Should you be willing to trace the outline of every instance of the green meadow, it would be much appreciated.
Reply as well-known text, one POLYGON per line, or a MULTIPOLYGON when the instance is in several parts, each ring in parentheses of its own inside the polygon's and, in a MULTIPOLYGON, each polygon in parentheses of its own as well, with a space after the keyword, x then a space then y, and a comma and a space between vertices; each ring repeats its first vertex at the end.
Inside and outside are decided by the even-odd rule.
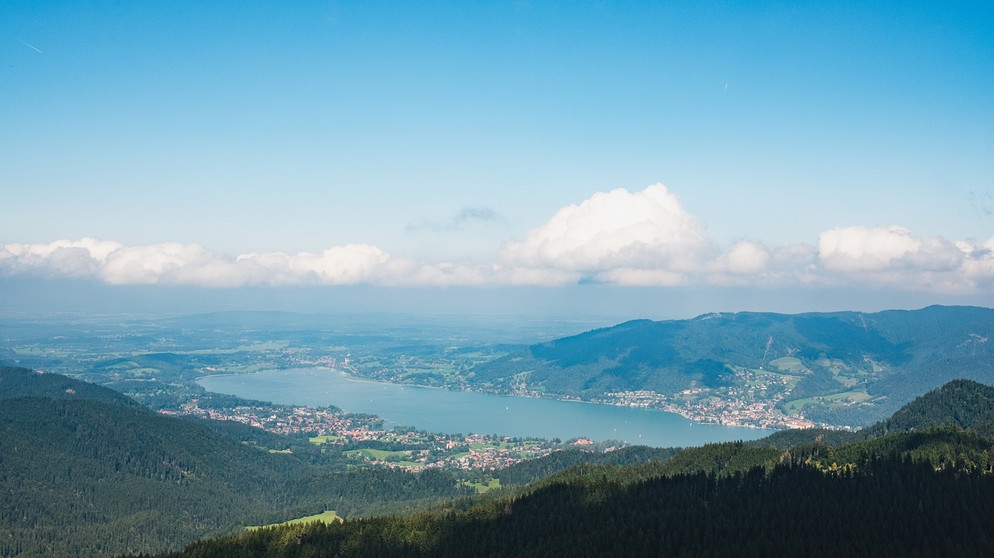
POLYGON ((284 522, 258 526, 250 526, 245 529, 250 530, 254 530, 264 528, 281 526, 299 524, 305 524, 319 522, 328 524, 342 521, 342 518, 338 516, 336 512, 332 510, 328 510, 319 514, 302 517, 284 522))

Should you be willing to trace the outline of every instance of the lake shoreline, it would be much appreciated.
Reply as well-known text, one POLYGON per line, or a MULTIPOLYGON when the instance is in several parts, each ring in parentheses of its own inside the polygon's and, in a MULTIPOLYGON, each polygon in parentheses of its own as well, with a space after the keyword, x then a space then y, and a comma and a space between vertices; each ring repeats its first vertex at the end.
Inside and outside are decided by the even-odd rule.
POLYGON ((660 447, 683 447, 711 442, 757 439, 773 431, 761 428, 698 422, 679 413, 660 409, 616 405, 575 399, 497 394, 468 390, 451 390, 443 387, 393 383, 356 376, 338 368, 323 367, 281 369, 248 373, 216 374, 199 378, 196 382, 209 391, 274 403, 317 407, 334 406, 346 412, 376 415, 387 423, 409 425, 428 431, 447 433, 465 432, 566 439, 585 437, 597 440, 614 440, 660 447))
POLYGON ((570 397, 562 397, 520 394, 506 394, 481 390, 465 389, 456 390, 441 386, 432 386, 409 383, 400 383, 374 379, 352 374, 341 369, 322 366, 265 370, 253 372, 222 374, 215 374, 203 377, 197 380, 218 377, 246 375, 283 370, 290 370, 309 369, 336 372, 350 381, 405 387, 414 387, 420 389, 431 389, 457 393, 475 393, 491 395, 498 397, 536 399, 625 408, 629 408, 675 414, 695 424, 725 426, 739 428, 748 428, 764 430, 773 430, 752 423, 731 421, 726 422, 710 417, 702 417, 674 405, 668 405, 662 408, 643 406, 633 406, 620 403, 613 403, 601 401, 593 401, 570 397))

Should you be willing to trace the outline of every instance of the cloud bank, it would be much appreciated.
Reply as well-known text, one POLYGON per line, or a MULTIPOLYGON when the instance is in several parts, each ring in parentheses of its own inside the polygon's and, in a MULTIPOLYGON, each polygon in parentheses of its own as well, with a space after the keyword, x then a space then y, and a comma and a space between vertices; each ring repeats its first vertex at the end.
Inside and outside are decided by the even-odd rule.
MULTIPOLYGON (((920 237, 901 225, 839 227, 822 232, 813 243, 774 247, 743 239, 722 248, 708 238, 704 222, 686 211, 679 198, 660 183, 636 192, 620 189, 598 193, 579 203, 563 207, 546 222, 505 243, 488 266, 472 266, 449 262, 425 262, 395 257, 382 248, 367 244, 348 244, 330 247, 320 252, 217 254, 197 244, 168 243, 134 246, 101 239, 60 240, 44 244, 0 244, 0 274, 57 277, 89 277, 113 285, 193 285, 215 287, 307 285, 567 285, 587 282, 639 286, 717 285, 777 287, 822 285, 865 286, 958 293, 989 292, 994 284, 994 237, 980 244, 934 237, 920 237)), ((496 218, 491 210, 465 210, 451 222, 496 218)))

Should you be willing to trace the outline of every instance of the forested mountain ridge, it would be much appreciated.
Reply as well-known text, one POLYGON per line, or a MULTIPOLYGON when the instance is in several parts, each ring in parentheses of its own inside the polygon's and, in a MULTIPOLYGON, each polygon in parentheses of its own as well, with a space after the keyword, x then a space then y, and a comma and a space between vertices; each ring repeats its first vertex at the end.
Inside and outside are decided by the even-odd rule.
POLYGON ((689 409, 713 396, 729 401, 768 403, 786 414, 799 413, 815 421, 833 425, 867 425, 885 417, 916 396, 958 377, 994 383, 994 309, 935 306, 913 311, 808 313, 794 315, 752 312, 709 314, 688 320, 660 321, 638 320, 530 346, 475 368, 473 382, 486 387, 621 403, 640 390, 655 393, 658 405, 689 409))
POLYGON ((786 449, 801 445, 817 442, 836 446, 891 434, 907 433, 946 427, 950 427, 974 433, 989 438, 994 438, 994 387, 969 380, 957 379, 916 398, 899 409, 891 416, 856 432, 819 429, 804 429, 781 431, 748 444, 753 445, 786 449))
POLYGON ((815 429, 799 429, 779 431, 761 439, 747 442, 710 444, 694 448, 654 448, 634 446, 603 454, 594 454, 580 450, 568 450, 521 463, 495 472, 502 485, 522 485, 535 482, 582 464, 605 465, 622 465, 636 463, 656 463, 655 473, 670 474, 705 471, 712 473, 735 471, 743 472, 754 466, 770 466, 778 461, 785 451, 795 451, 799 448, 810 453, 816 448, 832 448, 853 447, 858 443, 881 444, 872 440, 887 438, 892 450, 905 446, 908 455, 919 455, 921 447, 946 444, 944 457, 971 454, 979 442, 981 449, 987 449, 994 434, 990 429, 990 419, 994 411, 994 387, 967 380, 955 380, 908 403, 889 418, 865 429, 854 431, 815 429))
POLYGON ((656 478, 636 483, 621 483, 597 477, 562 481, 520 498, 467 509, 404 518, 388 517, 338 524, 261 530, 235 538, 195 543, 174 558, 278 558, 300 556, 341 557, 497 557, 708 556, 736 558, 782 556, 831 557, 921 556, 925 557, 986 556, 994 549, 989 530, 994 480, 990 475, 965 475, 900 461, 877 462, 863 473, 848 475, 825 474, 807 465, 782 464, 767 472, 757 468, 744 475, 717 477, 703 473, 656 478))
POLYGON ((893 432, 906 432, 944 426, 953 426, 974 432, 989 437, 994 436, 994 388, 971 380, 960 379, 951 381, 939 388, 920 396, 897 411, 890 417, 862 431, 866 437, 877 436, 893 432))
POLYGON ((333 508, 350 515, 370 512, 388 504, 391 510, 422 506, 428 502, 472 493, 449 475, 438 471, 417 475, 394 470, 361 470, 337 472, 311 465, 294 454, 274 453, 245 444, 203 422, 157 414, 103 388, 56 375, 3 367, 0 378, 0 556, 103 556, 128 552, 160 552, 199 538, 241 530, 244 525, 266 524, 333 508), (92 392, 99 400, 81 398, 92 392))
POLYGON ((140 406, 137 402, 114 390, 58 374, 48 374, 20 367, 0 366, 0 400, 30 396, 58 399, 90 400, 125 406, 140 406))
MULTIPOLYGON (((987 556, 994 552, 994 537, 989 527, 994 514, 994 440, 942 419, 941 407, 959 397, 966 401, 983 401, 993 387, 957 380, 901 409, 903 431, 832 445, 817 441, 799 443, 788 448, 738 443, 711 444, 682 451, 670 458, 650 453, 643 464, 624 466, 585 464, 557 472, 520 490, 480 501, 464 500, 406 517, 383 517, 326 525, 302 525, 261 530, 237 536, 192 544, 171 558, 245 557, 276 558, 302 556, 343 557, 551 556, 716 556, 720 557, 783 556, 987 556)), ((968 427, 983 422, 983 410, 962 415, 968 427)))

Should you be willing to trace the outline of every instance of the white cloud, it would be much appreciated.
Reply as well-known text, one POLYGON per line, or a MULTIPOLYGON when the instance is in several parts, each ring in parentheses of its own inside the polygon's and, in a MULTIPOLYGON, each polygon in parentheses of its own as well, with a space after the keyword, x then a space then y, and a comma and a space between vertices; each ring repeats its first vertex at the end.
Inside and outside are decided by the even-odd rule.
POLYGON ((964 255, 963 274, 966 280, 970 282, 971 287, 989 290, 994 288, 994 237, 980 245, 974 246, 964 242, 960 242, 956 244, 964 255))
POLYGON ((84 238, 77 241, 59 240, 46 244, 14 244, 0 245, 0 268, 15 272, 43 269, 53 275, 74 277, 95 275, 111 253, 123 247, 120 243, 89 238, 84 238))
POLYGON ((72 277, 89 276, 114 285, 140 284, 193 285, 216 287, 304 285, 344 285, 367 284, 402 285, 476 285, 488 283, 489 275, 484 268, 445 263, 430 264, 395 258, 381 248, 366 244, 350 244, 328 248, 318 253, 304 252, 293 254, 278 252, 243 254, 232 258, 214 253, 196 244, 163 243, 144 246, 128 246, 115 242, 85 239, 72 242, 62 240, 47 244, 18 244, 0 245, 0 272, 8 274, 34 273, 49 276, 72 277))
POLYGON ((748 283, 761 276, 767 284, 773 276, 768 272, 771 264, 787 266, 798 260, 810 259, 814 247, 797 247, 775 255, 762 244, 745 240, 739 241, 720 252, 707 237, 703 223, 684 209, 679 198, 660 183, 637 192, 618 189, 605 193, 598 193, 580 203, 562 208, 546 223, 529 231, 523 240, 507 242, 497 257, 497 269, 515 283, 544 284, 565 284, 585 281, 637 286, 673 286, 701 283, 713 284, 748 283))
POLYGON ((166 243, 146 246, 122 247, 109 253, 101 264, 98 275, 110 284, 192 284, 225 285, 229 283, 221 279, 224 266, 214 261, 214 255, 199 245, 185 245, 177 243, 166 243))
POLYGON ((321 254, 302 253, 290 258, 290 269, 298 275, 306 277, 313 276, 322 284, 354 284, 367 281, 373 277, 378 266, 385 263, 390 259, 390 255, 378 247, 365 244, 349 244, 323 250, 321 254))
POLYGON ((988 291, 994 286, 994 238, 980 245, 974 245, 964 241, 953 242, 940 237, 918 237, 909 229, 897 225, 882 227, 848 227, 832 229, 821 234, 818 243, 819 280, 828 283, 873 284, 890 286, 902 290, 932 290, 937 292, 960 293, 988 291))
POLYGON ((771 259, 771 253, 763 246, 757 243, 743 240, 735 243, 728 250, 721 254, 713 261, 712 265, 716 271, 734 274, 755 274, 765 272, 771 259))
POLYGON ((900 226, 874 227, 853 226, 828 230, 820 234, 818 242, 819 259, 826 270, 846 272, 875 272, 902 269, 910 269, 924 271, 947 271, 955 269, 963 262, 963 252, 952 243, 938 237, 918 238, 908 229, 900 226))
POLYGON ((597 194, 579 204, 562 208, 546 223, 527 232, 523 240, 508 242, 498 255, 496 268, 515 283, 560 284, 588 281, 628 285, 674 286, 691 284, 772 286, 803 285, 884 285, 904 289, 964 292, 994 285, 994 239, 978 247, 967 243, 954 243, 940 237, 919 237, 906 227, 840 227, 821 233, 816 245, 800 244, 771 249, 757 242, 742 239, 721 250, 706 236, 703 223, 683 209, 680 199, 658 183, 636 193, 621 189, 597 194))
POLYGON ((293 255, 283 253, 247 254, 232 258, 216 254, 198 245, 166 243, 143 246, 128 246, 118 243, 88 239, 72 242, 62 240, 47 244, 11 244, 0 246, 0 270, 10 273, 34 272, 60 276, 93 276, 111 284, 164 284, 220 286, 307 284, 356 284, 375 280, 378 269, 390 259, 390 255, 375 246, 355 244, 329 248, 320 253, 303 252, 293 255))
POLYGON ((706 235, 703 223, 684 209, 678 197, 658 183, 636 193, 621 189, 595 194, 585 201, 559 209, 547 222, 528 231, 522 239, 505 243, 491 266, 400 259, 371 244, 346 244, 315 252, 273 252, 223 256, 196 244, 167 243, 135 246, 91 238, 42 244, 0 244, 0 273, 66 277, 93 277, 110 284, 166 284, 222 287, 300 285, 568 285, 587 282, 635 286, 727 285, 772 287, 797 285, 866 286, 955 293, 988 292, 994 287, 994 237, 981 244, 954 242, 938 237, 920 237, 902 226, 869 227, 855 226, 830 229, 820 234, 815 245, 801 244, 772 248, 751 240, 740 240, 720 250, 706 235))
POLYGON ((710 249, 703 226, 696 218, 684 210, 678 197, 661 184, 655 184, 639 192, 618 189, 605 193, 598 193, 577 205, 570 205, 561 209, 546 223, 529 231, 523 240, 507 242, 497 257, 498 267, 563 272, 575 272, 585 277, 597 276, 602 273, 616 274, 625 269, 657 272, 664 271, 667 277, 692 271, 698 266, 701 255, 710 249))

